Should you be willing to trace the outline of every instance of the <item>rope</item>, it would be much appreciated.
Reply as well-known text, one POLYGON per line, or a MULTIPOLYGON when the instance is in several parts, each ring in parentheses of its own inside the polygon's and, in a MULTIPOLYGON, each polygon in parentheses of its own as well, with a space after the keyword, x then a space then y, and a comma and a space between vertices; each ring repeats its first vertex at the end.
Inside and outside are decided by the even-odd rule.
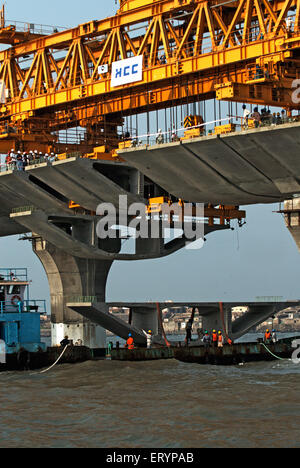
POLYGON ((220 313, 223 329, 227 342, 229 343, 231 340, 227 332, 225 322, 224 311, 223 306, 223 302, 219 302, 220 313))
POLYGON ((167 339, 164 328, 163 324, 161 311, 159 303, 157 302, 156 304, 157 308, 158 318, 161 328, 162 333, 165 343, 167 347, 171 347, 171 345, 167 339))
POLYGON ((292 361, 292 359, 288 358, 282 358, 278 356, 277 356, 271 352, 271 350, 263 343, 261 343, 268 352, 274 357, 279 360, 286 361, 292 361))
POLYGON ((59 357, 55 362, 53 365, 52 365, 47 369, 37 373, 31 374, 32 375, 43 374, 49 371, 60 361, 69 345, 66 345, 63 351, 59 357))

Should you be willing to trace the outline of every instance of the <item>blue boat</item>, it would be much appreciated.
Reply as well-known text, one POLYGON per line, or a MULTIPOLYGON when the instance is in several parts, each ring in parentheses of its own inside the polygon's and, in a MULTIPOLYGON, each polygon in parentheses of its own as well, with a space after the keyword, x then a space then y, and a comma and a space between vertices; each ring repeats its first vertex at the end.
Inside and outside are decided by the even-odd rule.
POLYGON ((46 300, 31 300, 29 288, 31 283, 28 279, 28 272, 26 268, 11 269, 0 269, 0 338, 1 354, 11 355, 19 353, 21 351, 26 351, 32 353, 46 351, 46 344, 41 342, 40 329, 40 314, 46 314, 46 300))

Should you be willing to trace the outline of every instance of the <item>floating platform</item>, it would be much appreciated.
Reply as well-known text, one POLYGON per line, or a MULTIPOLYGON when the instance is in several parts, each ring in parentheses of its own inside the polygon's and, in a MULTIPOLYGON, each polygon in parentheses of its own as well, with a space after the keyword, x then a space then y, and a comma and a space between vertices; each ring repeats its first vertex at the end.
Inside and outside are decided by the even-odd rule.
MULTIPOLYGON (((50 347, 45 351, 41 350, 36 352, 30 352, 22 348, 18 353, 7 354, 5 364, 0 364, 0 372, 11 371, 15 371, 36 370, 46 368, 54 364, 61 354, 64 349, 60 347, 50 347)), ((74 346, 70 346, 65 352, 58 364, 73 364, 88 361, 93 359, 93 351, 86 347, 74 346)))
POLYGON ((205 348, 204 346, 198 347, 192 347, 178 348, 174 349, 174 358, 180 361, 188 363, 208 364, 213 365, 235 365, 248 362, 268 361, 272 361, 278 358, 283 359, 291 359, 294 348, 292 348, 292 341, 298 337, 291 339, 281 340, 275 344, 249 343, 234 344, 234 346, 226 345, 222 348, 205 348))
POLYGON ((167 359, 174 359, 174 352, 175 348, 169 348, 166 347, 162 348, 153 348, 149 349, 143 348, 136 348, 133 350, 123 349, 112 349, 110 353, 107 357, 107 359, 122 361, 149 361, 167 359))
POLYGON ((127 349, 112 349, 110 354, 109 359, 123 361, 148 361, 164 359, 176 359, 183 362, 190 363, 217 365, 236 365, 241 363, 261 361, 272 361, 278 358, 285 359, 290 359, 294 350, 291 343, 300 336, 295 337, 278 341, 276 344, 269 344, 265 347, 263 343, 244 343, 231 345, 226 345, 222 348, 218 348, 199 346, 161 348, 144 349, 146 348, 138 348, 130 351, 127 349))

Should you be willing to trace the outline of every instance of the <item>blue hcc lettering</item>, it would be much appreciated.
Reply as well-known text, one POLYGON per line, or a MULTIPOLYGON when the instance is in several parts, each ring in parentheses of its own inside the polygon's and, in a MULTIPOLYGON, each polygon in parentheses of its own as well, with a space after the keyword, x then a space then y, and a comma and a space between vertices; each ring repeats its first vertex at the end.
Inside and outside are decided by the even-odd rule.
POLYGON ((135 57, 121 61, 112 63, 112 74, 111 85, 112 87, 121 86, 130 83, 140 81, 142 80, 142 76, 143 70, 142 71, 143 63, 143 56, 138 56, 140 57, 135 57))

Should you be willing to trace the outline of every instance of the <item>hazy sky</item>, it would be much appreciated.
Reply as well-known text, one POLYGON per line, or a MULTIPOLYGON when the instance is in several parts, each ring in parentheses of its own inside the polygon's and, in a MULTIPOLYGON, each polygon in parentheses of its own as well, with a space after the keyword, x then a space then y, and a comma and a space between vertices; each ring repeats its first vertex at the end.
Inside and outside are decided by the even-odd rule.
MULTIPOLYGON (((285 227, 282 216, 272 212, 278 210, 278 205, 247 207, 247 225, 235 231, 215 233, 208 236, 204 248, 198 251, 183 251, 161 260, 127 263, 116 262, 111 271, 108 286, 108 300, 118 301, 135 300, 220 300, 253 300, 257 296, 282 296, 288 299, 300 299, 299 283, 300 273, 300 256, 291 236, 285 227)), ((116 11, 115 0, 84 0, 70 0, 45 2, 38 0, 6 0, 7 19, 35 23, 62 26, 73 26, 83 22, 108 16, 116 11)), ((16 237, 0 239, 0 267, 28 267, 33 281, 32 298, 40 299, 49 297, 47 280, 41 264, 31 251, 30 243, 18 241, 16 237)))

